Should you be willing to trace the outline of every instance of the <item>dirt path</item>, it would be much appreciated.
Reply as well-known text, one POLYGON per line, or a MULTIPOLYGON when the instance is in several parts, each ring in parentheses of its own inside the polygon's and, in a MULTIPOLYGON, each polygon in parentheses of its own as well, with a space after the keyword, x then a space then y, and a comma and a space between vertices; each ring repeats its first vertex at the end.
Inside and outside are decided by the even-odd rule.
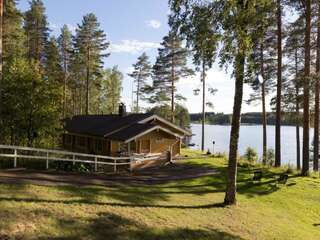
POLYGON ((122 184, 127 184, 131 185, 140 184, 154 184, 163 183, 175 180, 179 180, 188 179, 217 174, 217 171, 211 168, 196 166, 180 163, 177 163, 158 168, 141 170, 131 173, 120 173, 115 175, 97 174, 63 173, 65 172, 47 171, 35 171, 22 169, 0 170, 0 183, 13 184, 24 184, 47 185, 51 186, 64 185, 82 185, 80 186, 88 185, 111 186, 122 184))

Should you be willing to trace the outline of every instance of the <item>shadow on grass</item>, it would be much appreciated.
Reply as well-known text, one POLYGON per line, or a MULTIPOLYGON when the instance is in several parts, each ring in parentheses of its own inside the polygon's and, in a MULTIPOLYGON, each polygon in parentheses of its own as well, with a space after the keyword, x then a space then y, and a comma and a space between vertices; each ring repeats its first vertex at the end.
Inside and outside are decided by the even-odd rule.
POLYGON ((90 220, 86 219, 88 223, 87 225, 80 225, 76 222, 60 221, 62 225, 60 226, 63 228, 77 229, 76 233, 68 236, 58 236, 51 238, 43 238, 39 237, 38 239, 62 240, 81 239, 103 240, 107 239, 118 240, 127 239, 152 240, 183 239, 188 240, 194 239, 227 240, 241 240, 242 238, 228 233, 213 229, 205 229, 207 230, 199 229, 177 228, 152 228, 134 220, 109 212, 103 212, 98 214, 98 217, 90 220))
POLYGON ((77 200, 52 200, 48 199, 26 198, 20 198, 0 197, 0 201, 9 201, 28 203, 44 203, 51 204, 49 203, 58 204, 64 204, 69 205, 78 204, 95 205, 104 206, 121 207, 142 208, 156 208, 177 209, 203 209, 216 208, 220 208, 224 207, 223 203, 218 203, 202 205, 185 205, 155 204, 129 204, 125 203, 109 202, 100 202, 90 201, 85 199, 77 200))
MULTIPOLYGON (((222 204, 218 204, 196 205, 192 204, 185 206, 160 204, 157 202, 169 202, 172 195, 181 194, 195 195, 200 196, 208 194, 224 193, 226 184, 226 172, 227 170, 225 166, 216 166, 206 163, 195 163, 191 162, 182 164, 181 168, 194 168, 215 169, 219 174, 215 174, 194 179, 183 180, 177 181, 173 181, 168 184, 161 184, 155 185, 151 184, 124 185, 126 184, 115 185, 108 187, 101 187, 93 186, 89 187, 63 186, 55 186, 54 188, 62 192, 72 200, 46 200, 47 197, 37 197, 28 195, 24 198, 6 197, 5 192, 12 192, 7 189, 4 191, 0 190, 1 196, 0 201, 17 201, 58 203, 71 204, 75 203, 84 204, 92 204, 116 206, 131 207, 145 207, 168 208, 199 208, 222 207, 222 204), (71 199, 76 197, 76 201, 71 199)), ((247 168, 239 167, 238 176, 238 185, 237 187, 239 194, 245 195, 249 197, 255 197, 270 194, 277 191, 281 188, 277 183, 277 178, 281 173, 276 173, 269 169, 263 169, 263 179, 259 182, 252 182, 252 175, 254 168, 249 169, 247 168)), ((290 182, 287 187, 295 186, 295 183, 290 182)), ((290 180, 297 176, 290 176, 290 180)))

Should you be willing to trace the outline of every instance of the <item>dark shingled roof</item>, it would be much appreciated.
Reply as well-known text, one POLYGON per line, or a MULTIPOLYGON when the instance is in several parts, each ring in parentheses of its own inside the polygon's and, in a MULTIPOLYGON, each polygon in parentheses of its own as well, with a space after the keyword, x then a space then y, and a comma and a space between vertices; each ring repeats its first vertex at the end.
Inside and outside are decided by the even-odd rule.
MULTIPOLYGON (((65 128, 68 132, 79 134, 90 135, 101 137, 105 137, 104 136, 118 130, 134 125, 143 120, 153 115, 154 114, 131 114, 126 116, 112 115, 86 115, 74 116, 71 120, 67 120, 65 128)), ((147 127, 148 123, 145 127, 147 127)))
POLYGON ((138 124, 134 124, 126 128, 120 130, 112 134, 107 136, 108 139, 123 141, 125 141, 134 137, 141 133, 142 133, 157 126, 153 125, 154 124, 142 124, 136 123, 138 124))

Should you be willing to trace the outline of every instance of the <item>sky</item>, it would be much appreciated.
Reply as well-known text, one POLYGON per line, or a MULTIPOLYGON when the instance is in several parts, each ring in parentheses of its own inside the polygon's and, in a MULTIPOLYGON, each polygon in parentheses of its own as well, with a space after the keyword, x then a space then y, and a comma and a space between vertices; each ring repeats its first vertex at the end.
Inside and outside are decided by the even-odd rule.
MULTIPOLYGON (((83 16, 89 13, 94 13, 97 17, 102 29, 104 30, 110 43, 109 51, 111 55, 105 59, 105 67, 109 68, 117 65, 124 76, 123 83, 122 101, 129 107, 132 105, 132 94, 133 80, 126 75, 132 70, 132 65, 144 51, 149 55, 151 63, 154 63, 161 40, 168 32, 167 18, 169 11, 167 0, 62 0, 43 0, 45 5, 49 23, 52 34, 58 36, 63 25, 67 24, 72 31, 75 31, 77 24, 81 23, 83 16)), ((213 103, 215 109, 206 109, 209 111, 231 113, 233 108, 234 80, 230 75, 225 69, 220 69, 216 63, 207 73, 207 86, 218 90, 214 96, 208 96, 208 101, 213 103)), ((178 92, 188 99, 183 103, 191 113, 196 113, 201 112, 201 94, 198 96, 194 96, 194 89, 201 88, 200 75, 198 74, 192 77, 181 79, 177 85, 178 92)), ((261 105, 247 105, 244 101, 243 108, 243 112, 261 111, 261 105)), ((22 11, 26 11, 29 7, 29 0, 20 0, 18 6, 22 11)), ((251 91, 250 86, 245 86, 244 93, 245 91, 244 99, 248 99, 251 91)))

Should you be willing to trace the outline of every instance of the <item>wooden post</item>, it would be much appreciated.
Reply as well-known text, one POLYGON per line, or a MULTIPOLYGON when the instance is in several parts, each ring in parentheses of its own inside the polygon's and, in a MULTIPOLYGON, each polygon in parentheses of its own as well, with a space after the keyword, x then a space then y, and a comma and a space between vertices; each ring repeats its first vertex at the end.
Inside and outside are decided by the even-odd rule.
POLYGON ((17 166, 17 149, 14 149, 14 168, 18 167, 17 166))
POLYGON ((118 172, 117 171, 117 164, 116 166, 117 163, 115 158, 114 160, 114 173, 118 172))
MULTIPOLYGON (((73 155, 73 160, 75 160, 75 155, 73 155)), ((75 165, 75 161, 73 161, 73 165, 75 165)))
POLYGON ((46 170, 50 169, 49 168, 49 152, 47 152, 46 155, 46 170))
POLYGON ((97 162, 97 158, 96 156, 94 160, 95 162, 95 172, 99 171, 98 170, 97 162))

